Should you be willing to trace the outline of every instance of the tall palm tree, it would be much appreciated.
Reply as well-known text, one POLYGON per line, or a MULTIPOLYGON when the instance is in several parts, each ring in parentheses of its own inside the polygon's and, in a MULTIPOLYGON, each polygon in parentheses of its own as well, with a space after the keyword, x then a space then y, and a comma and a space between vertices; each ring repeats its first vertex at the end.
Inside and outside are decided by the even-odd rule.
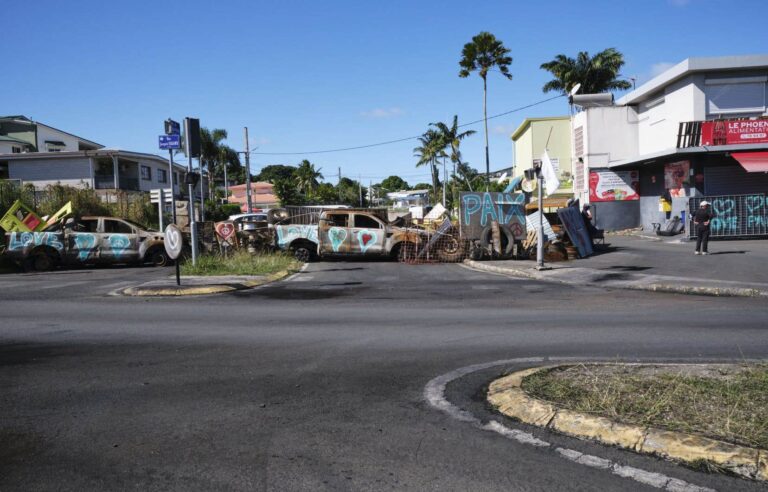
POLYGON ((557 54, 553 60, 542 64, 540 68, 550 72, 555 78, 543 85, 543 92, 557 91, 566 94, 577 84, 581 84, 580 93, 585 94, 592 94, 615 90, 625 90, 633 87, 629 81, 617 79, 621 68, 625 63, 622 54, 614 48, 608 48, 591 57, 588 52, 583 51, 578 53, 575 59, 562 54, 557 54))
POLYGON ((298 166, 294 174, 296 177, 298 187, 301 192, 308 196, 311 196, 319 182, 318 180, 323 178, 323 175, 320 173, 321 169, 315 169, 315 166, 309 161, 305 159, 298 166))
MULTIPOLYGON (((463 139, 476 133, 474 130, 468 130, 460 133, 459 130, 457 115, 454 115, 453 121, 450 127, 446 124, 442 122, 432 123, 430 125, 434 126, 440 134, 441 139, 446 145, 446 147, 450 147, 450 160, 455 165, 455 169, 461 169, 463 164, 461 159, 460 144, 463 139)), ((470 192, 472 190, 470 184, 470 192)))
POLYGON ((209 194, 212 190, 214 179, 223 179, 225 172, 225 166, 228 170, 237 171, 240 166, 240 161, 237 152, 222 142, 227 139, 227 131, 223 129, 216 129, 210 130, 204 127, 201 130, 201 154, 200 159, 203 172, 208 172, 210 177, 209 182, 209 194))
POLYGON ((437 188, 439 183, 437 167, 437 159, 447 156, 443 150, 446 146, 439 132, 433 129, 429 129, 418 139, 421 145, 413 149, 414 155, 420 159, 417 162, 416 166, 431 165, 431 172, 433 189, 433 193, 436 198, 437 194, 437 188))
POLYGON ((513 77, 509 72, 509 66, 512 62, 512 58, 507 54, 511 51, 505 47, 501 41, 496 39, 493 34, 484 31, 473 37, 471 42, 464 45, 462 52, 462 58, 459 62, 461 69, 458 76, 465 78, 472 72, 477 71, 483 82, 483 102, 485 137, 486 185, 487 190, 490 184, 490 173, 487 116, 487 74, 493 67, 497 67, 499 72, 510 81, 513 77))

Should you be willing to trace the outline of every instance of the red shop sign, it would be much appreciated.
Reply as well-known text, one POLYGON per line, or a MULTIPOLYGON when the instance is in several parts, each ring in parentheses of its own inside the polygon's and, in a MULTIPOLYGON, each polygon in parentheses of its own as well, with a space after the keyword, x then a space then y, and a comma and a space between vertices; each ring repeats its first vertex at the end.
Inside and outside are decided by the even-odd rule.
POLYGON ((745 120, 719 120, 702 122, 701 145, 708 146, 764 143, 768 143, 768 119, 756 120, 745 120))

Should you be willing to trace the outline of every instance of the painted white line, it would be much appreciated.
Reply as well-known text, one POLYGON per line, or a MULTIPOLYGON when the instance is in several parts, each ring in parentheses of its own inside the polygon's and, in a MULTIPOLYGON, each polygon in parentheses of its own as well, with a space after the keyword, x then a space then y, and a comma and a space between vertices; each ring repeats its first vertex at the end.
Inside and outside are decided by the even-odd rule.
MULTIPOLYGON (((479 429, 495 432, 505 437, 527 445, 543 448, 552 447, 551 443, 540 439, 529 433, 518 429, 510 428, 496 421, 484 423, 470 413, 450 403, 445 397, 445 391, 447 384, 468 374, 501 365, 550 362, 563 362, 586 359, 571 357, 555 358, 531 357, 501 360, 459 368, 437 377, 428 382, 424 389, 423 396, 431 406, 446 413, 454 419, 471 424, 479 429)), ((628 478, 647 485, 672 492, 717 492, 713 489, 698 486, 679 479, 629 466, 620 465, 610 460, 566 448, 558 447, 554 449, 561 457, 584 466, 609 471, 613 474, 624 478, 628 478)), ((592 358, 591 360, 616 360, 614 359, 592 358)))

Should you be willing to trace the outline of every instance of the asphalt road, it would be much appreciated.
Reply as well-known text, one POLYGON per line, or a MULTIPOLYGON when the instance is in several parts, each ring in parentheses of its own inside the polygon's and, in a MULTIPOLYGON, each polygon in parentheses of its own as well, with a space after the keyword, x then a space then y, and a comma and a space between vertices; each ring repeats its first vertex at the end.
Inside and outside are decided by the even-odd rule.
MULTIPOLYGON (((498 360, 539 356, 553 357, 690 360, 768 358, 768 337, 766 300, 689 296, 567 287, 470 271, 458 265, 411 266, 385 262, 361 263, 316 263, 290 280, 249 291, 197 298, 142 299, 107 296, 107 291, 172 273, 169 269, 105 269, 59 272, 52 275, 7 275, 0 277, 0 490, 584 490, 658 490, 608 472, 565 460, 552 450, 522 444, 455 419, 427 404, 423 395, 425 385, 435 377, 464 366, 498 360)), ((565 447, 716 490, 759 490, 757 483, 697 472, 671 463, 527 428, 490 414, 481 400, 482 386, 504 370, 527 365, 523 362, 511 362, 460 378, 445 390, 449 401, 484 420, 494 419, 565 447)))

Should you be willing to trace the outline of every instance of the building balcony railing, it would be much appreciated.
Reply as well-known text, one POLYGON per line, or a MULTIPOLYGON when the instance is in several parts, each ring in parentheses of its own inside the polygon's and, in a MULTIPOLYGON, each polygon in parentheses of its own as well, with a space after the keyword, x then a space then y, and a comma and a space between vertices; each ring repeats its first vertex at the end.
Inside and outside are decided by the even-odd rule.
MULTIPOLYGON (((115 181, 113 176, 97 176, 94 177, 94 185, 95 189, 115 189, 115 181)), ((119 177, 118 182, 119 189, 125 190, 140 191, 139 179, 135 178, 119 177)))
POLYGON ((691 122, 680 122, 677 137, 677 148, 697 147, 701 145, 702 127, 702 121, 693 121, 691 122))

